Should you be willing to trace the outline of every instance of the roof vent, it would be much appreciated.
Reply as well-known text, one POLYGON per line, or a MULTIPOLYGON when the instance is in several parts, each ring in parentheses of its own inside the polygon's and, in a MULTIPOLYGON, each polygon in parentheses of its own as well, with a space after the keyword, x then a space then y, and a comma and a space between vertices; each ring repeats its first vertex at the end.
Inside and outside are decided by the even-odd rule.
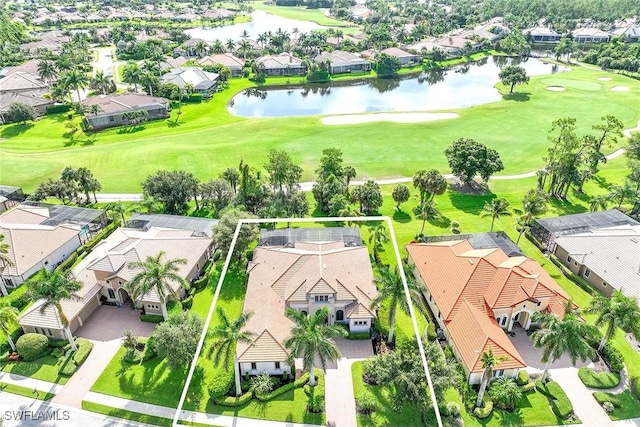
POLYGON ((473 264, 473 260, 472 259, 468 259, 468 261, 472 266, 473 264))
POLYGON ((634 243, 638 243, 638 240, 634 238, 631 238, 631 241, 634 243))

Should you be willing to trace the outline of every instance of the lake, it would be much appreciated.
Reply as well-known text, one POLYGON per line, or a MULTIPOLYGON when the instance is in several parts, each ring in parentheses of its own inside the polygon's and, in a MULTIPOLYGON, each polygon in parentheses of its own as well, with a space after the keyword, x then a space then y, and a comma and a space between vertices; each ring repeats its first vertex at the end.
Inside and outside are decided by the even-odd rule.
MULTIPOLYGON (((511 64, 517 64, 525 68, 529 76, 552 74, 567 71, 566 67, 545 63, 535 58, 515 59, 496 56, 448 69, 441 69, 393 79, 382 79, 376 78, 333 82, 326 84, 313 84, 257 88, 242 91, 234 97, 227 107, 231 114, 252 118, 393 112, 426 111, 458 109, 499 101, 502 97, 494 86, 499 80, 498 75, 502 67, 511 64)), ((526 92, 526 85, 518 85, 515 90, 526 92)))
POLYGON ((202 27, 185 30, 184 32, 193 38, 199 38, 211 42, 218 40, 224 42, 229 39, 239 40, 243 31, 246 30, 249 34, 249 38, 256 40, 260 34, 270 31, 274 32, 279 28, 289 33, 293 39, 292 31, 296 27, 301 33, 321 29, 326 29, 330 27, 320 25, 314 22, 296 20, 285 18, 262 11, 255 11, 251 14, 252 22, 214 27, 202 27))

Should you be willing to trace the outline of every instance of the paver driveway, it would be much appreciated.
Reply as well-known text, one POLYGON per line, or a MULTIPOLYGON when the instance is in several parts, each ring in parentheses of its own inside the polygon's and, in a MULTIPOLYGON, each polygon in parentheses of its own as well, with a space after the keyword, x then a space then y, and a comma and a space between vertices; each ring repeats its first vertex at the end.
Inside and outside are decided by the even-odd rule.
MULTIPOLYGON (((545 364, 541 360, 542 354, 542 350, 534 347, 532 342, 524 329, 514 327, 512 331, 516 335, 510 338, 512 342, 528 367, 534 368, 542 370, 545 364)), ((569 357, 567 354, 563 354, 562 357, 552 363, 550 368, 568 368, 573 366, 569 357)), ((575 367, 587 366, 591 361, 581 362, 579 359, 576 363, 575 367)))
POLYGON ((137 336, 149 337, 157 324, 147 322, 143 322, 139 320, 140 311, 131 309, 129 305, 119 307, 109 306, 99 306, 86 321, 83 326, 75 331, 73 335, 98 341, 110 341, 116 339, 120 339, 124 330, 130 330, 137 336))

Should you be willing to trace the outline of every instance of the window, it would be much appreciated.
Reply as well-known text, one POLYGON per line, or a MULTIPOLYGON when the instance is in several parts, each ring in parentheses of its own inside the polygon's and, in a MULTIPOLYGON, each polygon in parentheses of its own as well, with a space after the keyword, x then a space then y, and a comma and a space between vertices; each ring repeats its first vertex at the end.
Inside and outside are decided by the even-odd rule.
POLYGON ((110 122, 114 122, 115 121, 115 117, 113 116, 109 116, 109 120, 110 122))
POLYGON ((336 320, 339 321, 343 321, 344 319, 344 314, 343 310, 337 310, 336 313, 336 320))
POLYGON ((315 302, 328 302, 328 295, 315 295, 314 300, 315 298, 315 302))
POLYGON ((277 370, 281 369, 280 364, 280 362, 275 362, 275 369, 277 370))
POLYGON ((110 299, 114 299, 116 298, 115 293, 113 290, 114 289, 109 288, 108 290, 108 294, 110 299))
POLYGON ((47 329, 48 333, 49 336, 53 336, 53 334, 51 330, 52 329, 47 329))
POLYGON ((303 310, 301 311, 303 315, 304 313, 305 316, 308 315, 307 311, 303 310))
POLYGON ((587 268, 584 273, 584 277, 589 278, 591 272, 589 268, 587 268))
POLYGON ((570 263, 572 262, 572 259, 570 255, 568 255, 567 258, 567 262, 570 263))
POLYGON ((251 362, 251 370, 257 370, 257 364, 255 362, 251 362))
POLYGON ((607 282, 603 281, 602 283, 604 288, 605 286, 605 289, 608 285, 607 282))
POLYGON ((122 285, 122 281, 118 281, 118 285, 122 285))
POLYGON ((36 333, 40 333, 39 328, 38 327, 34 327, 35 334, 36 333))
POLYGON ((44 264, 44 265, 48 265, 49 263, 49 261, 45 261, 44 264))
POLYGON ((494 377, 502 377, 504 374, 504 370, 502 369, 498 370, 495 370, 494 373, 494 377))
POLYGON ((507 322, 507 316, 501 316, 499 322, 500 326, 505 326, 507 322))

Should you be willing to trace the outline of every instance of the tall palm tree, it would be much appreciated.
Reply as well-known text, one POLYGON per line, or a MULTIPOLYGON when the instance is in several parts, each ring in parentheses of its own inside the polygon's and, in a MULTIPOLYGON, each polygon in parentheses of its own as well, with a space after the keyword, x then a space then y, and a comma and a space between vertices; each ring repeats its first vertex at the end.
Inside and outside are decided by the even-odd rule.
POLYGON ((223 309, 217 306, 216 311, 220 323, 212 330, 208 334, 209 337, 215 340, 208 351, 208 358, 213 356, 215 365, 222 363, 225 368, 228 367, 232 353, 234 366, 236 397, 242 393, 241 388, 239 363, 236 351, 236 347, 238 343, 242 343, 252 345, 255 334, 244 330, 248 321, 252 316, 254 312, 249 312, 243 313, 237 318, 233 322, 229 320, 223 309))
POLYGON ((76 294, 82 287, 82 283, 75 278, 69 271, 63 273, 54 271, 50 272, 44 269, 40 280, 30 283, 26 294, 28 299, 36 301, 44 300, 39 310, 42 315, 49 307, 54 308, 59 320, 63 327, 67 338, 73 350, 76 351, 77 347, 73 339, 69 326, 69 321, 62 309, 61 302, 65 300, 79 301, 82 299, 76 294))
POLYGON ((150 96, 153 96, 153 86, 157 85, 159 84, 159 80, 157 76, 151 71, 143 71, 140 77, 140 83, 147 88, 150 96))
MULTIPOLYGON (((14 266, 12 259, 8 256, 10 245, 4 241, 5 237, 3 234, 0 234, 0 273, 2 273, 6 267, 14 266)), ((8 295, 8 293, 3 282, 0 280, 0 291, 4 297, 8 295)))
POLYGON ((380 263, 379 256, 379 251, 382 247, 382 244, 389 241, 389 236, 385 227, 383 223, 373 226, 368 227, 369 235, 369 243, 372 247, 373 256, 376 263, 380 263))
POLYGON ((63 77, 64 86, 69 89, 73 89, 76 91, 78 103, 81 105, 80 101, 81 101, 79 89, 87 87, 89 83, 89 78, 86 73, 83 72, 76 68, 74 68, 66 72, 63 77))
POLYGON ((167 319, 166 299, 168 295, 176 298, 177 294, 171 286, 170 282, 176 282, 185 287, 189 286, 181 276, 177 274, 179 269, 178 265, 183 265, 187 264, 187 259, 181 259, 165 260, 165 252, 161 251, 155 256, 148 256, 145 261, 130 262, 127 266, 131 269, 141 269, 125 287, 134 301, 139 300, 152 290, 155 290, 160 300, 164 320, 167 319))
POLYGON ((211 48, 211 52, 214 54, 221 54, 225 52, 224 47, 222 43, 218 38, 217 40, 215 40, 211 48))
POLYGON ((142 72, 140 68, 136 62, 130 61, 124 66, 123 71, 123 81, 134 84, 134 88, 137 93, 138 90, 137 85, 140 81, 140 79, 142 72))
MULTIPOLYGON (((547 381, 550 364, 567 352, 574 366, 578 358, 584 361, 593 356, 594 351, 590 344, 598 338, 598 331, 595 326, 586 324, 579 319, 577 313, 568 309, 562 319, 558 318, 555 314, 538 312, 533 315, 532 320, 541 324, 541 328, 530 334, 535 348, 542 348, 542 360, 545 364, 542 381, 547 381)), ((568 301, 567 308, 571 305, 572 301, 568 301)))
POLYGON ((54 80, 57 75, 57 70, 55 62, 51 60, 41 60, 38 64, 37 68, 38 74, 42 80, 48 83, 54 80))
POLYGON ((598 316, 594 324, 599 327, 606 324, 606 330, 598 347, 598 351, 602 351, 608 340, 613 334, 616 328, 620 328, 626 332, 631 334, 638 340, 640 340, 640 310, 637 299, 625 296, 621 291, 615 290, 611 297, 600 295, 594 297, 590 305, 586 310, 587 313, 592 313, 598 316))
POLYGON ((238 50, 242 52, 243 54, 243 60, 246 61, 246 57, 247 53, 250 49, 251 48, 251 44, 245 39, 244 39, 240 41, 238 45, 238 50))
POLYGON ((180 117, 182 104, 184 99, 187 95, 186 90, 178 86, 176 86, 173 90, 170 95, 170 99, 179 101, 178 102, 178 110, 176 114, 176 118, 175 123, 177 123, 180 117))
POLYGON ((284 346, 289 352, 288 365, 294 366, 294 358, 302 357, 304 369, 309 369, 309 383, 312 387, 316 385, 315 370, 315 361, 319 359, 321 367, 325 370, 327 361, 334 361, 342 357, 333 338, 347 336, 347 331, 340 325, 336 324, 330 325, 326 324, 328 313, 328 308, 324 307, 311 315, 307 315, 300 311, 288 307, 285 312, 286 316, 294 322, 290 335, 284 340, 284 346))
POLYGON ((608 194, 608 198, 613 201, 618 201, 617 209, 620 209, 625 199, 633 199, 638 196, 638 192, 631 187, 628 181, 622 186, 618 185, 614 185, 610 187, 610 193, 608 194))
POLYGON ((599 210, 606 210, 608 206, 608 200, 609 200, 608 196, 602 195, 600 195, 595 197, 590 200, 590 212, 595 212, 599 210))
POLYGON ((543 191, 535 189, 529 189, 522 201, 522 210, 514 210, 519 216, 518 220, 521 228, 515 245, 519 244, 522 235, 526 229, 530 227, 532 222, 540 215, 546 212, 547 208, 547 202, 548 198, 547 194, 543 191))
POLYGON ((508 216, 512 214, 509 210, 509 203, 506 199, 502 198, 497 198, 485 203, 481 217, 491 216, 492 220, 491 223, 491 227, 490 231, 493 231, 495 219, 504 216, 508 216))
POLYGON ((12 351, 16 351, 16 348, 11 336, 12 329, 18 324, 18 320, 17 322, 19 312, 17 308, 13 307, 3 302, 0 306, 0 329, 6 336, 12 351))
POLYGON ((208 50, 208 45, 203 40, 199 40, 195 43, 194 48, 194 50, 196 54, 200 57, 206 56, 205 55, 208 50))
POLYGON ((233 52, 233 51, 235 47, 235 41, 232 39, 228 39, 225 44, 225 48, 227 49, 227 52, 233 52))
MULTIPOLYGON (((389 309, 389 335, 387 341, 390 345, 393 341, 394 329, 398 305, 402 311, 409 314, 409 303, 407 300, 403 283, 397 267, 392 270, 387 265, 378 267, 379 277, 373 278, 378 290, 378 294, 371 304, 372 309, 377 309, 386 301, 388 301, 389 309)), ((414 278, 412 272, 406 271, 407 285, 411 302, 421 310, 426 313, 427 310, 423 298, 419 284, 414 278)))
POLYGON ((123 227, 126 222, 124 216, 127 211, 127 207, 124 203, 118 202, 112 202, 107 205, 105 209, 107 213, 112 213, 116 218, 111 219, 120 219, 122 220, 121 224, 123 227))
POLYGON ((94 114, 92 115, 97 116, 102 110, 102 108, 97 104, 93 104, 88 107, 87 112, 90 114, 94 114))
POLYGON ((417 219, 422 219, 422 225, 420 233, 421 237, 424 233, 424 229, 427 221, 433 219, 437 219, 441 217, 441 213, 436 207, 437 204, 435 200, 431 200, 424 203, 414 208, 414 212, 417 219))
POLYGON ((105 96, 111 85, 111 79, 107 76, 105 74, 102 70, 98 70, 91 80, 90 84, 92 88, 100 91, 105 96))
POLYGON ((476 406, 481 406, 483 401, 484 394, 486 390, 487 385, 493 376, 493 371, 494 367, 500 364, 506 358, 502 356, 500 357, 494 355, 491 347, 488 352, 483 352, 481 359, 483 371, 483 375, 481 381, 478 397, 476 402, 476 406))
POLYGON ((422 170, 415 173, 412 179, 414 187, 420 191, 420 203, 421 205, 428 201, 432 200, 437 195, 441 195, 446 191, 447 185, 446 179, 444 177, 439 171, 435 169, 429 170, 422 170))

